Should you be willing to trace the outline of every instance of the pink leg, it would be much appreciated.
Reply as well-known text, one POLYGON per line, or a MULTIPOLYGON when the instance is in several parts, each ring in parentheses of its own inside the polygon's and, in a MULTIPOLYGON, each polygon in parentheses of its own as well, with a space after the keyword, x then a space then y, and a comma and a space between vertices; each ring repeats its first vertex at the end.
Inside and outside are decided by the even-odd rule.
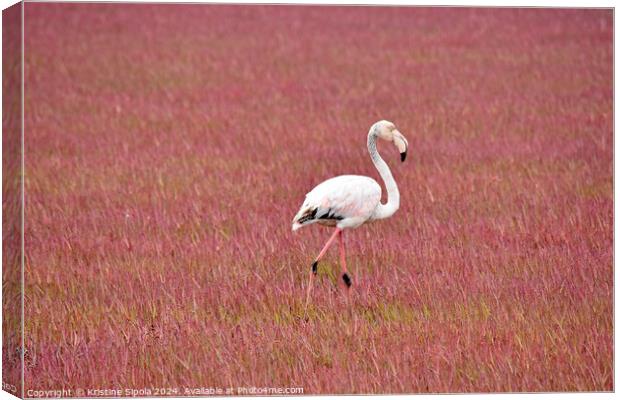
POLYGON ((341 228, 336 228, 333 234, 328 240, 323 248, 313 263, 312 266, 307 292, 306 302, 304 315, 306 315, 311 293, 313 287, 313 283, 314 277, 317 273, 318 269, 318 263, 327 251, 336 238, 341 232, 341 228))
POLYGON ((316 262, 317 264, 327 251, 328 249, 339 234, 341 234, 342 230, 340 228, 336 228, 334 232, 331 237, 330 237, 321 251, 315 260, 315 264, 316 262))
POLYGON ((348 290, 351 286, 352 282, 347 270, 346 261, 345 247, 344 238, 341 230, 339 235, 340 253, 340 258, 342 270, 342 278, 348 290))

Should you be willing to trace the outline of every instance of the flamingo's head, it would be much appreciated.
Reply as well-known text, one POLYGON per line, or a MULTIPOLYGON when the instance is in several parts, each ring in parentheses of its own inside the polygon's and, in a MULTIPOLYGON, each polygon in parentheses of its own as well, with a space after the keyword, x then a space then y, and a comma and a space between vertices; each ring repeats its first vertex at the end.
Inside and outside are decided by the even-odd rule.
POLYGON ((375 123, 372 127, 370 131, 371 133, 384 140, 394 143, 400 153, 401 157, 401 161, 405 162, 408 147, 408 143, 405 137, 399 132, 394 123, 384 120, 382 120, 375 123))

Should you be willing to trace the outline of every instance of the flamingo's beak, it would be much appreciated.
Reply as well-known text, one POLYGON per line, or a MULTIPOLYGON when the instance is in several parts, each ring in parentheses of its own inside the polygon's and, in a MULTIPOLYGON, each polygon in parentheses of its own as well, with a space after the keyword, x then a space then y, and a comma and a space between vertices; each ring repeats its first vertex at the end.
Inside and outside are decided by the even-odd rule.
POLYGON ((393 137, 394 143, 398 149, 400 153, 401 158, 401 162, 405 161, 407 155, 408 143, 406 139, 398 130, 394 130, 393 133, 393 137))

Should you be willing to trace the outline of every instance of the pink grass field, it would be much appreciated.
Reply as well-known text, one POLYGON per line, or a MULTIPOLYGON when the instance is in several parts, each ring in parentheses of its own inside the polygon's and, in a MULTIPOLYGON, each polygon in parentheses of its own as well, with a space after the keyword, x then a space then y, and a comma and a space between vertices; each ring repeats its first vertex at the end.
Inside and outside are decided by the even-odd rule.
MULTIPOLYGON (((613 19, 612 10, 522 9, 74 4, 25 3, 25 390, 175 388, 183 396, 185 388, 302 387, 305 394, 545 391, 613 391, 613 111, 613 19), (401 164, 392 145, 378 148, 394 173, 401 192, 401 209, 390 219, 345 232, 353 287, 350 307, 338 282, 338 252, 333 247, 320 267, 307 322, 302 319, 309 266, 331 231, 316 225, 291 233, 291 220, 307 192, 324 179, 348 172, 380 179, 365 149, 369 125, 380 119, 393 120, 409 141, 409 159, 401 164)), ((5 381, 19 380, 17 338, 4 336, 5 381)))

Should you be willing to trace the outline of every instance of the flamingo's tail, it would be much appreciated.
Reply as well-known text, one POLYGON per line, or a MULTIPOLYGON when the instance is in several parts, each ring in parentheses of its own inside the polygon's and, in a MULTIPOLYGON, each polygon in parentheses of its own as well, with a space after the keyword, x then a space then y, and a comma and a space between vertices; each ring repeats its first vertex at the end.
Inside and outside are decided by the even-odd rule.
POLYGON ((299 211, 293 219, 292 224, 292 231, 295 231, 299 229, 303 226, 317 221, 315 219, 318 208, 310 206, 304 204, 299 211))

